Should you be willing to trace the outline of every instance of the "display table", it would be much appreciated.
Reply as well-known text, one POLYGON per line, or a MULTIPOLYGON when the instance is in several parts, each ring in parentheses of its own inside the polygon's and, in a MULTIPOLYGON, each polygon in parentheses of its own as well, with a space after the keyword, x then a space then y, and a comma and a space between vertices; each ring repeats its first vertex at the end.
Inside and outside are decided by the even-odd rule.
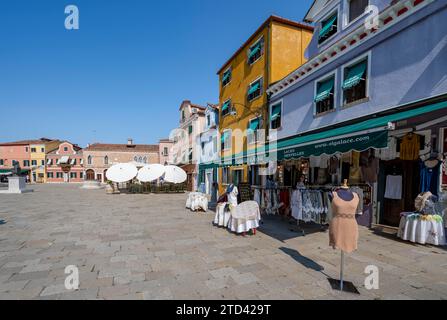
POLYGON ((230 219, 231 214, 230 211, 225 211, 225 206, 227 205, 226 201, 225 203, 221 203, 217 204, 216 209, 216 213, 214 221, 214 224, 221 227, 227 227, 230 219))
POLYGON ((231 211, 231 215, 229 220, 228 227, 230 230, 236 233, 245 233, 252 230, 255 235, 257 229, 259 226, 259 222, 261 218, 259 206, 257 202, 253 201, 246 201, 233 208, 231 211))
POLYGON ((398 237, 404 240, 407 240, 416 243, 438 245, 445 245, 446 243, 444 225, 442 216, 436 215, 423 215, 411 212, 401 213, 401 219, 398 233, 398 237))
POLYGON ((200 209, 206 212, 208 209, 208 199, 206 195, 202 193, 198 192, 190 192, 188 196, 186 203, 186 208, 187 208, 193 211, 196 211, 200 209))

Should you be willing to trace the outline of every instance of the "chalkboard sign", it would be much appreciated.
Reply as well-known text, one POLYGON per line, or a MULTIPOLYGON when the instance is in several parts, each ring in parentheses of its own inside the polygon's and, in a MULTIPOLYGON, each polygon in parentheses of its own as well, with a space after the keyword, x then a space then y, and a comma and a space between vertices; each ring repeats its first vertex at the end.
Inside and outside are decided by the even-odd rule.
POLYGON ((238 186, 238 190, 240 195, 241 201, 241 202, 248 201, 252 200, 251 193, 251 189, 250 184, 246 183, 240 183, 238 186))

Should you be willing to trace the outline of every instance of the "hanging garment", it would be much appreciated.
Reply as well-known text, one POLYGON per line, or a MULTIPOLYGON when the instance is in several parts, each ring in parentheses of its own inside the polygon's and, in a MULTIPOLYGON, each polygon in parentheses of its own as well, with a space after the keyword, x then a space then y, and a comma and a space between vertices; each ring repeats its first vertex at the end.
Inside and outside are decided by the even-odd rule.
POLYGON ((232 189, 228 194, 228 202, 234 207, 238 205, 238 198, 237 198, 239 193, 238 192, 238 188, 235 186, 234 185, 232 189))
POLYGON ((342 162, 351 164, 352 162, 352 154, 351 152, 347 152, 342 154, 342 162))
POLYGON ((379 171, 379 159, 373 156, 367 160, 367 161, 366 165, 361 167, 361 174, 364 182, 370 183, 374 183, 377 182, 379 171))
POLYGON ((259 189, 255 189, 254 192, 254 201, 256 201, 261 208, 262 206, 261 197, 261 193, 259 189))
POLYGON ((345 252, 349 253, 357 249, 358 235, 358 226, 355 218, 355 214, 358 206, 359 198, 357 194, 353 192, 353 199, 349 201, 345 201, 338 196, 337 192, 333 192, 332 207, 332 212, 333 216, 329 228, 329 245, 333 247, 334 249, 337 248, 345 252))
POLYGON ((361 171, 360 167, 352 166, 351 166, 349 170, 349 183, 352 184, 357 184, 361 182, 361 171))
POLYGON ((356 214, 361 215, 363 214, 363 197, 364 199, 363 189, 359 187, 353 187, 352 186, 351 191, 355 193, 359 196, 359 203, 356 212, 356 214))
POLYGON ((359 167, 360 165, 360 152, 356 151, 352 151, 352 158, 351 165, 354 167, 359 167))
POLYGON ((386 180, 385 194, 384 197, 390 199, 402 200, 402 176, 398 175, 387 175, 386 180))
POLYGON ((293 190, 292 193, 291 202, 292 212, 292 216, 297 220, 302 220, 303 217, 302 216, 303 209, 302 204, 302 198, 300 190, 293 190))
POLYGON ((433 194, 437 196, 438 195, 439 181, 439 172, 442 162, 436 159, 434 160, 428 160, 424 162, 422 160, 420 163, 420 193, 429 191, 433 194))
POLYGON ((340 163, 338 157, 334 155, 335 156, 330 157, 329 162, 328 168, 328 172, 331 176, 332 175, 338 174, 340 163))
POLYGON ((420 142, 420 138, 417 134, 409 133, 402 138, 402 141, 400 145, 400 159, 403 160, 417 160, 419 157, 420 142))
POLYGON ((397 157, 397 153, 396 148, 397 147, 396 138, 394 137, 389 137, 388 140, 388 148, 379 149, 378 156, 381 160, 387 161, 395 159, 397 157))
POLYGON ((317 174, 317 184, 323 185, 324 184, 327 182, 327 169, 321 168, 319 168, 317 174))

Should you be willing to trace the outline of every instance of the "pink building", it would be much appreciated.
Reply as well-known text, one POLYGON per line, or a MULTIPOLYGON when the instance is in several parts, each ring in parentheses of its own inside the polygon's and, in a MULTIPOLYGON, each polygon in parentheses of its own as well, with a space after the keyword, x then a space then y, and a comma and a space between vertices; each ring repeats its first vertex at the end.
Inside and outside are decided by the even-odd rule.
POLYGON ((78 146, 69 142, 65 141, 60 144, 58 149, 48 153, 46 157, 46 163, 47 183, 78 183, 84 181, 83 166, 83 154, 82 149, 78 146))

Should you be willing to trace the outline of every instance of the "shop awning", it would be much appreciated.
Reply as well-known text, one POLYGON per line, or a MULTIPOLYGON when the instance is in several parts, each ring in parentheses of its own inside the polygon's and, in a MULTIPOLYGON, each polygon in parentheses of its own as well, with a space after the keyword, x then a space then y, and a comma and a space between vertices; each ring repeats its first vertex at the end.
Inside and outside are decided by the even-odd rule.
POLYGON ((281 104, 276 104, 278 105, 274 105, 272 108, 271 121, 274 121, 275 120, 280 116, 281 112, 281 104))
POLYGON ((253 93, 259 89, 260 84, 261 83, 257 82, 255 83, 251 86, 250 87, 248 93, 249 95, 253 93))
POLYGON ((51 165, 52 163, 52 159, 48 159, 47 164, 47 165, 51 165))
POLYGON ((396 122, 447 108, 447 101, 443 101, 410 110, 398 112, 388 115, 376 117, 356 123, 316 133, 293 137, 280 140, 276 144, 272 144, 232 156, 236 159, 244 159, 256 157, 263 158, 269 155, 272 156, 272 152, 276 152, 277 160, 294 159, 303 157, 316 156, 323 154, 332 154, 338 152, 346 152, 354 150, 361 151, 371 148, 383 148, 387 147, 388 139, 388 131, 386 128, 389 123, 396 122))
POLYGON ((255 131, 259 129, 259 118, 257 118, 253 120, 250 123, 249 128, 251 131, 255 131))
POLYGON ((326 24, 323 25, 322 28, 319 33, 319 38, 322 38, 326 36, 332 28, 337 18, 337 15, 335 15, 327 21, 326 24))
POLYGON ((59 162, 60 164, 64 164, 68 163, 69 159, 69 156, 62 156, 59 162))
POLYGON ((251 58, 261 50, 261 42, 258 42, 255 46, 251 47, 250 50, 248 57, 249 59, 251 58))
POLYGON ((317 93, 314 100, 316 101, 314 102, 319 102, 324 100, 328 98, 330 96, 334 86, 334 78, 330 78, 330 79, 320 84, 317 90, 317 93))
POLYGON ((356 65, 349 69, 346 79, 344 81, 342 86, 344 90, 351 88, 359 84, 360 80, 361 81, 366 70, 367 62, 365 61, 356 65))
POLYGON ((0 169, 0 175, 11 175, 12 173, 11 169, 0 169))

